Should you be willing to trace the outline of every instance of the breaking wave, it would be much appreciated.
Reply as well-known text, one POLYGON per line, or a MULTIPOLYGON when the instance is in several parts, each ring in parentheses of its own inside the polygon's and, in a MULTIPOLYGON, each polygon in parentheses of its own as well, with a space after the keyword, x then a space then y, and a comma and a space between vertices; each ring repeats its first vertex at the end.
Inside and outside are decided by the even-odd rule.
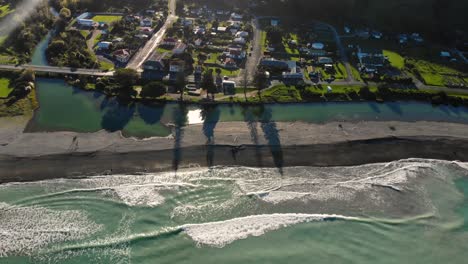
MULTIPOLYGON (((14 255, 29 255, 44 249, 70 256, 85 254, 89 251, 104 251, 96 255, 122 256, 129 260, 130 245, 142 240, 174 237, 182 233, 190 237, 198 246, 223 247, 235 241, 257 236, 289 226, 307 222, 338 220, 398 224, 409 219, 421 221, 438 216, 437 207, 433 204, 424 186, 426 180, 451 184, 454 177, 467 177, 467 163, 417 159, 409 159, 394 162, 347 167, 285 167, 282 174, 273 168, 220 167, 154 174, 100 176, 81 179, 60 179, 26 183, 15 183, 0 185, 0 196, 3 191, 12 192, 16 189, 23 194, 30 188, 36 191, 16 201, 0 202, 0 257, 14 255), (103 202, 95 196, 105 198, 106 206, 118 205, 114 208, 117 218, 123 209, 125 214, 149 213, 139 220, 137 215, 122 218, 119 224, 110 228, 96 223, 89 219, 86 206, 76 210, 53 210, 46 207, 51 202, 73 204, 80 198, 92 203, 103 202), (155 226, 138 231, 132 231, 133 224, 145 222, 155 226), (92 236, 103 229, 108 233, 103 236, 92 236), (159 218, 153 221, 150 217, 156 213, 159 218)), ((95 208, 103 208, 99 203, 95 208)))
POLYGON ((90 220, 85 212, 73 210, 63 211, 57 211, 41 207, 19 207, 0 202, 0 257, 12 255, 29 255, 38 250, 50 244, 86 238, 99 231, 103 227, 97 224, 90 220))
POLYGON ((338 215, 306 214, 272 214, 268 215, 255 215, 227 220, 223 221, 198 224, 188 224, 181 227, 187 235, 191 237, 196 242, 198 246, 205 245, 216 247, 223 247, 237 240, 244 239, 253 236, 261 236, 267 232, 277 230, 281 228, 296 224, 317 221, 344 220, 360 220, 357 218, 338 215))

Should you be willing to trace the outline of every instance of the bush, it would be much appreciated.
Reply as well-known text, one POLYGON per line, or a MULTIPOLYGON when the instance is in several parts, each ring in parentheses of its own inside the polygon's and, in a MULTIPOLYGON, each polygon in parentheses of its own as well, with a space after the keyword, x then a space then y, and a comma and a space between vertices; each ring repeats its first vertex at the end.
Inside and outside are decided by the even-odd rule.
POLYGON ((140 94, 142 97, 149 98, 155 98, 163 96, 166 92, 166 86, 161 83, 157 82, 151 82, 145 85, 144 85, 140 94))

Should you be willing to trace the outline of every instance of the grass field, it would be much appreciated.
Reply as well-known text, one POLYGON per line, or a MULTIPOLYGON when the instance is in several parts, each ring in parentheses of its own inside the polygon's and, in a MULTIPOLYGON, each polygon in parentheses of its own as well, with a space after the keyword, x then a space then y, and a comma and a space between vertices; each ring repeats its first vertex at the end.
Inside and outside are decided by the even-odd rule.
POLYGON ((108 24, 121 20, 122 16, 103 15, 102 15, 97 15, 92 18, 93 21, 98 22, 103 22, 108 24))
POLYGON ((10 87, 10 79, 6 78, 0 78, 0 98, 4 98, 8 97, 8 96, 13 89, 13 87, 10 87))
POLYGON ((106 61, 101 61, 99 62, 100 66, 100 69, 105 70, 110 70, 114 69, 114 64, 106 61))
POLYGON ((396 68, 400 70, 404 68, 405 64, 405 61, 403 57, 399 54, 395 52, 388 50, 383 50, 383 55, 387 57, 388 57, 389 60, 391 65, 396 68))
POLYGON ((229 70, 219 67, 210 67, 208 68, 213 70, 213 73, 215 73, 216 68, 222 69, 221 70, 221 75, 223 76, 232 77, 236 77, 239 75, 240 71, 238 68, 238 70, 234 70, 234 71, 229 70))
POLYGON ((36 92, 32 92, 28 94, 28 96, 17 101, 13 104, 11 105, 7 105, 8 99, 0 99, 0 117, 4 117, 25 116, 30 116, 32 115, 34 110, 38 107, 38 103, 36 97, 36 92))
POLYGON ((261 31, 261 38, 260 43, 262 48, 261 51, 263 54, 266 50, 266 41, 267 43, 266 36, 267 36, 266 31, 261 31))
POLYGON ((167 52, 172 52, 172 49, 167 49, 162 47, 158 47, 157 50, 157 52, 163 54, 167 52))
POLYGON ((294 87, 292 86, 288 86, 281 84, 276 86, 275 86, 262 92, 262 99, 267 100, 265 101, 284 102, 298 102, 302 101, 302 98, 299 91, 294 87))
POLYGON ((465 74, 452 68, 442 65, 423 60, 416 60, 412 59, 408 61, 414 65, 417 70, 421 76, 423 80, 427 85, 438 86, 443 86, 457 84, 463 84, 468 85, 467 79, 459 76, 466 76, 466 72, 465 74))
POLYGON ((334 75, 337 80, 344 80, 348 77, 346 69, 344 65, 345 64, 340 63, 337 65, 335 64, 333 65, 335 72, 336 73, 332 74, 327 73, 323 68, 319 68, 322 75, 324 79, 330 78, 333 75, 334 75))

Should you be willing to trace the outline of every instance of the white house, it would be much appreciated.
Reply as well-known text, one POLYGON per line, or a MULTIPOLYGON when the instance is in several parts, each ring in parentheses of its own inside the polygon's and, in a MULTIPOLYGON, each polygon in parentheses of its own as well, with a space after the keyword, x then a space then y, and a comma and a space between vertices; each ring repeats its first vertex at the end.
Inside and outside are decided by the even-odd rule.
POLYGON ((98 43, 97 46, 99 50, 105 50, 109 49, 112 44, 112 42, 104 41, 102 41, 98 43))
POLYGON ((241 37, 237 37, 239 38, 235 38, 233 41, 234 43, 239 44, 246 44, 246 39, 241 37))
POLYGON ((120 62, 123 63, 127 63, 129 61, 130 57, 130 53, 125 49, 121 49, 116 51, 113 53, 115 59, 120 62))
POLYGON ((187 45, 181 42, 178 42, 175 46, 173 50, 172 51, 173 54, 181 54, 186 51, 187 45))
POLYGON ((249 32, 245 31, 240 31, 236 33, 236 37, 240 37, 247 38, 249 36, 249 32))
POLYGON ((167 46, 175 46, 177 44, 177 40, 174 38, 167 38, 163 40, 162 45, 167 46))
POLYGON ((201 46, 203 42, 201 39, 198 39, 194 41, 195 46, 201 46))
POLYGON ((227 27, 221 27, 221 26, 217 28, 217 32, 222 32, 220 33, 225 32, 227 31, 227 27))
POLYGON ((232 19, 230 20, 237 21, 241 21, 243 18, 243 16, 239 14, 235 13, 232 13, 230 18, 232 19))
POLYGON ((152 27, 153 25, 153 20, 149 18, 144 18, 146 19, 141 20, 140 25, 142 27, 152 27))
POLYGON ((91 27, 93 26, 95 22, 93 20, 89 19, 78 19, 77 21, 78 25, 82 26, 91 27))

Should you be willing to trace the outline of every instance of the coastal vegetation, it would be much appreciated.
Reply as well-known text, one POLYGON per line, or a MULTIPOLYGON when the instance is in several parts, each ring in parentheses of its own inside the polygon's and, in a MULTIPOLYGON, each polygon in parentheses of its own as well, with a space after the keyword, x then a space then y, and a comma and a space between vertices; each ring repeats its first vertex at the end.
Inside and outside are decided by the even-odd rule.
MULTIPOLYGON (((47 2, 45 2, 38 6, 36 11, 28 16, 23 23, 21 23, 16 27, 8 35, 0 36, 0 63, 11 64, 20 64, 29 62, 33 51, 36 46, 49 31, 52 26, 54 19, 49 9, 47 2)), ((2 6, 1 10, 6 10, 0 13, 0 20, 2 21, 6 19, 14 19, 10 16, 14 16, 14 7, 22 1, 6 1, 9 3, 2 6)))
POLYGON ((31 71, 23 71, 21 72, 0 72, 0 94, 0 117, 7 117, 25 115, 31 115, 38 106, 35 91, 35 74, 31 71))
POLYGON ((98 68, 99 64, 92 53, 88 50, 85 38, 83 36, 78 30, 68 30, 59 33, 53 38, 46 51, 47 58, 50 65, 59 66, 67 66, 77 68, 98 68))
POLYGON ((468 8, 468 2, 456 0, 399 0, 389 1, 349 0, 290 0, 286 1, 280 0, 270 0, 268 1, 262 1, 255 9, 255 13, 267 15, 288 16, 299 21, 306 17, 310 17, 312 11, 315 18, 319 20, 326 21, 336 24, 351 23, 365 25, 372 25, 387 31, 420 32, 425 34, 437 41, 449 43, 456 38, 459 30, 467 32, 468 28, 468 21, 465 19, 468 8))

